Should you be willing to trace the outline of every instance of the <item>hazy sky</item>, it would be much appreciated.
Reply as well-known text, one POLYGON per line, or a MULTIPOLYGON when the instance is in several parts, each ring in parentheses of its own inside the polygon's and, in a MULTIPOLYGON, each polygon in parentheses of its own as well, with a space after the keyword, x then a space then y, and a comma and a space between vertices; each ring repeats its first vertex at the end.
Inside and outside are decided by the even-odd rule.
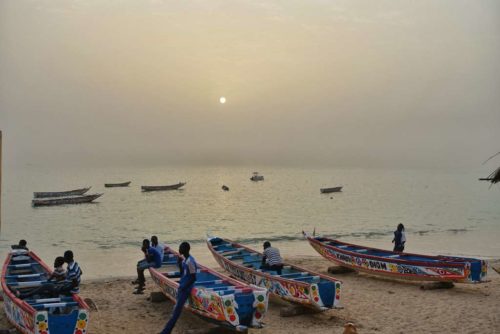
POLYGON ((195 0, 150 1, 142 0, 46 0, 0 0, 0 128, 4 134, 4 163, 43 165, 68 162, 99 165, 184 163, 310 165, 323 166, 476 166, 500 149, 500 1, 467 0, 398 1, 350 0, 285 0, 281 1, 195 0), (225 106, 219 103, 220 95, 228 98, 225 106))

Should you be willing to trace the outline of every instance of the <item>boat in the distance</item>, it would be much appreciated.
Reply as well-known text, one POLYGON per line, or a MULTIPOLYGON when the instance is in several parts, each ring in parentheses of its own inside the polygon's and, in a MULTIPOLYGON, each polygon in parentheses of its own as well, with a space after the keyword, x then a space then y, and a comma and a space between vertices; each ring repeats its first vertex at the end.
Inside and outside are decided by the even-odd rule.
POLYGON ((87 188, 83 188, 66 191, 52 192, 33 192, 34 198, 49 198, 60 197, 73 196, 82 195, 88 191, 89 191, 91 187, 85 187, 87 188))
MULTIPOLYGON (((249 286, 206 267, 198 263, 198 269, 195 283, 190 296, 184 308, 203 319, 221 326, 241 331, 251 327, 260 328, 268 305, 268 293, 266 289, 255 286, 249 286)), ((180 274, 178 264, 179 254, 166 246, 163 262, 161 268, 149 268, 152 279, 160 288, 163 294, 172 301, 176 300, 178 285, 180 274)))
POLYGON ((481 283, 486 281, 488 265, 485 260, 470 258, 447 256, 433 256, 389 251, 347 243, 324 237, 311 236, 303 232, 310 244, 319 254, 338 265, 374 275, 387 276, 399 279, 464 283, 481 283))
POLYGON ((341 186, 336 186, 338 187, 322 188, 320 190, 321 193, 326 193, 341 192, 343 187, 341 186))
POLYGON ((107 188, 118 187, 128 187, 130 185, 131 181, 127 181, 129 182, 117 183, 105 183, 105 185, 103 185, 107 188))
POLYGON ((222 188, 223 191, 229 191, 229 187, 225 185, 223 185, 222 188))
POLYGON ((250 248, 241 245, 230 240, 217 237, 211 237, 206 241, 209 248, 219 265, 235 277, 248 283, 267 288, 270 292, 284 300, 304 306, 319 311, 340 307, 340 295, 342 282, 330 276, 320 274, 307 269, 285 263, 280 276, 275 270, 260 270, 262 258, 262 254, 250 248))
POLYGON ((36 207, 39 206, 52 206, 57 205, 74 204, 89 203, 93 201, 103 195, 102 193, 98 194, 86 195, 79 196, 61 197, 57 198, 39 199, 32 199, 32 206, 36 207))
POLYGON ((187 183, 185 182, 178 182, 180 183, 170 185, 156 186, 141 186, 141 188, 143 192, 154 191, 173 190, 175 190, 179 189, 185 185, 187 183))
POLYGON ((264 176, 260 175, 258 172, 254 172, 250 179, 252 181, 262 181, 264 180, 264 176))
POLYGON ((89 306, 76 294, 69 296, 54 298, 50 296, 36 295, 23 299, 18 298, 14 290, 23 291, 47 284, 47 280, 52 270, 32 251, 17 249, 10 251, 3 266, 1 281, 4 309, 8 320, 23 334, 40 334, 44 333, 61 334, 87 333, 89 318, 89 306))

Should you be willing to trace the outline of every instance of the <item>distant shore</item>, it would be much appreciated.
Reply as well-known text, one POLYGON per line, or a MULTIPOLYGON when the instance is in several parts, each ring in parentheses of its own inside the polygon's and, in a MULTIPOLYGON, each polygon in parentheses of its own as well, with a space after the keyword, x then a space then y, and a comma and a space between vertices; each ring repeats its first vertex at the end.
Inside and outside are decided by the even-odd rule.
MULTIPOLYGON (((492 267, 500 265, 500 261, 494 259, 490 264, 489 276, 490 282, 476 285, 458 284, 451 290, 420 290, 420 283, 387 280, 354 273, 334 275, 343 281, 342 302, 344 309, 332 310, 318 314, 305 314, 292 317, 280 317, 280 309, 285 306, 281 302, 272 300, 265 321, 266 326, 262 329, 251 329, 250 333, 272 334, 343 333, 343 323, 350 321, 356 324, 359 333, 399 333, 492 333, 500 329, 500 320, 498 313, 500 302, 500 276, 492 267)), ((130 282, 132 277, 88 280, 82 284, 81 297, 92 299, 98 309, 91 312, 89 334, 158 333, 167 321, 174 305, 170 302, 152 303, 149 299, 150 292, 159 291, 148 276, 147 287, 144 295, 132 295, 133 287, 130 282)), ((291 262, 325 274, 331 263, 319 257, 308 257, 301 256, 286 259, 291 262)), ((213 326, 188 312, 184 312, 174 332, 180 334, 189 329, 200 329, 213 326)), ((4 311, 0 314, 0 329, 12 328, 5 316, 4 311)), ((222 333, 218 329, 214 328, 211 333, 222 333)))

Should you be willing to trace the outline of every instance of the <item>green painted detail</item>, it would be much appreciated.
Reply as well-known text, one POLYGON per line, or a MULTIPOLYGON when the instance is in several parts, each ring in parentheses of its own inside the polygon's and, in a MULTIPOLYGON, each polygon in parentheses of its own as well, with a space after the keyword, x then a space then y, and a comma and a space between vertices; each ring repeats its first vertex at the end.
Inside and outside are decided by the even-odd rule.
POLYGON ((340 288, 340 283, 336 283, 336 288, 340 288))
POLYGON ((226 300, 225 303, 226 306, 231 306, 231 301, 230 300, 226 300))
POLYGON ((40 314, 38 315, 37 316, 37 321, 44 321, 45 319, 45 315, 41 314, 40 314))
POLYGON ((259 302, 263 302, 264 300, 264 296, 260 295, 257 297, 257 299, 259 302))
POLYGON ((84 313, 80 313, 79 318, 81 320, 85 320, 87 317, 88 316, 84 313))
POLYGON ((309 294, 309 290, 306 288, 305 287, 304 292, 305 294, 309 294))
POLYGON ((313 285, 311 288, 314 292, 316 290, 316 286, 313 285))

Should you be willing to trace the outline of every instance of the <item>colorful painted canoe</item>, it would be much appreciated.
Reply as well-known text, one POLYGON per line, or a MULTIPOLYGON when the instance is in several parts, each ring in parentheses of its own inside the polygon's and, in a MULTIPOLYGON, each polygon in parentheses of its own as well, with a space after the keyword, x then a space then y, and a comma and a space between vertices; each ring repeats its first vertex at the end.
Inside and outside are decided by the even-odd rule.
POLYGON ((338 187, 325 188, 321 188, 320 191, 322 193, 326 193, 341 192, 341 191, 343 187, 341 186, 336 186, 338 187))
POLYGON ((32 199, 32 206, 36 207, 39 206, 52 206, 57 205, 74 204, 89 203, 93 201, 103 195, 102 193, 100 194, 85 195, 79 196, 63 197, 59 198, 41 199, 32 199))
MULTIPOLYGON (((267 310, 268 300, 268 293, 267 289, 255 286, 249 286, 199 264, 195 285, 188 301, 184 307, 191 312, 212 323, 237 330, 243 330, 250 327, 258 328, 262 327, 262 320, 267 310)), ((177 262, 179 254, 166 246, 162 268, 149 268, 152 279, 158 285, 165 296, 175 302, 177 296, 178 282, 180 274, 177 262)))
POLYGON ((91 187, 86 187, 88 188, 82 188, 73 190, 56 192, 33 192, 34 198, 49 198, 60 197, 73 196, 82 195, 88 191, 89 191, 91 187))
POLYGON ((103 185, 107 188, 118 187, 128 187, 130 185, 131 181, 127 181, 129 182, 117 183, 105 183, 105 185, 103 185))
POLYGON ((426 281, 435 281, 465 283, 480 283, 486 281, 488 263, 484 260, 469 258, 445 256, 433 256, 395 252, 351 244, 324 237, 313 237, 304 232, 304 235, 315 250, 325 258, 341 266, 375 275, 389 276, 393 278, 426 281))
POLYGON ((218 237, 210 237, 207 241, 208 247, 221 267, 228 271, 235 277, 248 283, 267 288, 273 294, 289 302, 300 304, 307 307, 321 311, 340 307, 340 293, 342 282, 329 276, 320 274, 300 267, 288 264, 284 264, 281 275, 278 275, 276 271, 266 270, 265 271, 260 269, 262 257, 261 253, 227 239, 223 239, 218 237))
POLYGON ((156 186, 141 186, 141 188, 143 192, 154 191, 173 190, 174 190, 178 189, 182 187, 187 183, 185 182, 178 182, 180 183, 170 185, 156 186))
POLYGON ((22 250, 12 250, 8 255, 3 267, 1 281, 3 292, 5 312, 9 321, 22 333, 27 334, 83 334, 87 332, 89 317, 89 309, 86 303, 77 295, 55 298, 38 298, 18 299, 11 289, 23 290, 37 287, 47 283, 51 270, 37 255, 30 251, 22 250))

